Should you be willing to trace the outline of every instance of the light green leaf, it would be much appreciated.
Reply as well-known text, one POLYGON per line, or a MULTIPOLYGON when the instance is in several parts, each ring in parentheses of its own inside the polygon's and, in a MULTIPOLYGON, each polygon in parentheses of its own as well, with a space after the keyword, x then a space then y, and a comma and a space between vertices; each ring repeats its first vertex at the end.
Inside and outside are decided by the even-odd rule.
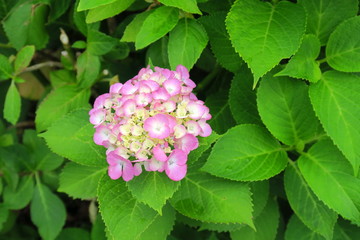
POLYGON ((3 197, 4 201, 4 207, 5 205, 8 209, 15 210, 21 209, 28 205, 32 198, 33 197, 34 185, 33 177, 31 176, 26 176, 22 177, 15 191, 8 186, 7 185, 4 189, 3 197))
POLYGON ((33 56, 35 52, 35 47, 33 46, 25 46, 19 51, 17 55, 14 63, 15 75, 19 74, 21 71, 29 65, 33 56))
POLYGON ((306 142, 315 138, 318 133, 318 129, 321 129, 320 123, 316 117, 311 105, 308 93, 308 87, 305 82, 304 82, 286 77, 273 77, 271 71, 261 81, 257 94, 257 99, 258 109, 262 120, 271 133, 282 142, 288 145, 295 145, 301 141, 306 142))
POLYGON ((48 145, 52 151, 77 163, 90 166, 97 166, 101 167, 106 165, 105 154, 105 148, 97 145, 93 142, 93 138, 94 130, 93 126, 89 121, 88 111, 84 109, 79 109, 61 118, 50 127, 47 132, 44 133, 40 136, 44 137, 48 145))
POLYGON ((185 18, 180 20, 176 27, 170 32, 168 49, 169 61, 171 68, 174 69, 180 64, 186 67, 190 70, 199 58, 203 50, 206 46, 208 41, 208 37, 205 30, 196 20, 192 19, 185 18))
POLYGON ((316 36, 312 35, 305 35, 302 43, 299 49, 296 53, 290 60, 283 70, 276 74, 275 76, 288 76, 296 78, 305 79, 311 82, 317 82, 321 77, 321 71, 319 65, 319 63, 315 60, 318 56, 320 52, 320 42, 316 36))
POLYGON ((284 182, 286 194, 290 205, 292 209, 305 225, 312 230, 320 234, 328 239, 332 239, 333 232, 334 228, 337 218, 337 214, 321 202, 318 199, 312 191, 306 182, 299 170, 296 163, 290 163, 285 172, 284 178, 284 182))
POLYGON ((3 112, 4 114, 4 118, 9 122, 14 125, 15 125, 19 118, 21 109, 21 98, 14 82, 15 81, 11 81, 11 83, 6 95, 5 100, 3 112))
POLYGON ((79 3, 78 8, 77 6, 77 11, 81 11, 94 8, 105 5, 112 3, 118 0, 80 0, 79 3))
POLYGON ((38 133, 47 129, 57 120, 69 112, 79 108, 89 106, 90 89, 79 89, 73 85, 66 85, 58 88, 51 92, 46 98, 39 106, 36 112, 36 116, 35 121, 38 133))
MULTIPOLYGON (((87 45, 88 44, 84 41, 80 40, 75 42, 71 45, 72 48, 81 49, 85 49, 87 45)), ((93 31, 95 31, 94 29, 93 31)))
POLYGON ((342 1, 334 0, 299 0, 298 3, 304 6, 307 13, 307 33, 315 34, 319 38, 321 45, 325 45, 328 40, 329 36, 336 26, 344 20, 357 15, 358 9, 358 0, 340 0, 342 1))
POLYGON ((211 48, 220 65, 221 65, 228 70, 232 72, 236 72, 239 71, 244 62, 240 57, 238 53, 236 53, 231 43, 230 38, 226 30, 225 24, 226 12, 218 12, 211 15, 202 17, 199 20, 204 26, 206 30, 209 37, 211 48))
POLYGON ((360 15, 347 20, 340 24, 330 36, 326 49, 326 59, 329 65, 333 68, 340 71, 347 72, 360 72, 360 65, 358 64, 360 61, 360 37, 359 39, 360 31, 360 15))
POLYGON ((60 185, 58 191, 66 193, 72 197, 77 198, 84 199, 88 199, 96 197, 98 183, 106 171, 108 167, 90 166, 85 166, 70 162, 63 169, 59 179, 60 185))
POLYGON ((135 15, 137 16, 128 24, 121 39, 122 42, 135 42, 138 34, 146 18, 153 12, 151 11, 146 11, 135 15))
POLYGON ((346 160, 338 149, 334 146, 330 140, 323 140, 313 145, 308 152, 303 154, 298 161, 299 168, 304 178, 315 194, 315 195, 329 207, 337 212, 345 218, 355 222, 360 223, 360 180, 352 175, 352 170, 350 165, 346 160))
POLYGON ((281 1, 275 5, 266 2, 250 0, 244 0, 240 1, 236 1, 232 7, 227 17, 226 22, 227 29, 234 47, 251 69, 254 75, 254 87, 260 77, 270 70, 284 58, 288 58, 296 52, 300 45, 302 37, 305 31, 306 15, 304 9, 299 5, 286 1, 281 1))
POLYGON ((38 228, 41 237, 46 240, 54 239, 60 232, 65 223, 66 215, 66 210, 64 205, 60 198, 49 190, 48 187, 37 181, 37 183, 34 194, 30 207, 31 220, 38 228))
POLYGON ((285 234, 285 240, 325 240, 325 238, 315 232, 312 231, 303 224, 295 214, 293 214, 288 223, 285 234))
MULTIPOLYGON (((116 39, 113 38, 105 34, 95 30, 91 29, 88 32, 87 40, 88 44, 87 45, 87 49, 89 53, 97 56, 106 54, 107 53, 112 50, 112 48, 117 44, 116 39)), ((95 61, 92 58, 91 61, 95 61)))
POLYGON ((8 58, 5 56, 1 54, 0 55, 0 80, 6 80, 12 78, 13 72, 13 68, 10 63, 8 58))
POLYGON ((287 158, 286 153, 275 139, 261 126, 244 124, 232 128, 216 142, 206 163, 202 169, 216 176, 239 181, 255 181, 267 179, 281 172, 287 166, 287 158))
POLYGON ((244 227, 239 230, 230 233, 231 239, 234 240, 244 240, 242 239, 251 240, 258 240, 275 239, 279 222, 280 213, 277 204, 275 200, 272 199, 267 202, 267 204, 264 209, 259 216, 255 218, 254 223, 256 231, 253 229, 247 226, 244 227))
POLYGON ((213 131, 211 135, 207 137, 200 137, 198 138, 199 142, 199 147, 189 153, 188 158, 187 164, 190 165, 191 165, 198 161, 205 151, 209 149, 213 143, 217 141, 220 136, 215 132, 213 131))
POLYGON ((53 88, 57 88, 63 86, 63 85, 72 84, 76 83, 76 77, 74 72, 69 70, 61 69, 59 70, 51 71, 50 74, 50 81, 53 88))
POLYGON ((76 228, 71 227, 67 228, 64 228, 56 239, 57 240, 90 240, 90 236, 89 232, 84 229, 80 228, 76 228))
POLYGON ((197 14, 202 14, 197 5, 197 4, 196 0, 184 0, 180 1, 176 0, 159 0, 160 3, 162 3, 167 6, 176 7, 185 11, 186 12, 197 14))
POLYGON ((109 4, 90 9, 86 17, 86 23, 91 23, 103 20, 114 16, 126 10, 135 0, 118 0, 109 4))
MULTIPOLYGON (((101 65, 101 63, 99 57, 92 54, 87 50, 80 55, 77 60, 77 78, 80 87, 85 88, 91 87, 97 79, 98 76, 100 71, 101 65)), ((105 49, 100 49, 95 46, 93 46, 93 51, 98 51, 98 53, 104 50, 105 49)))
POLYGON ((153 11, 144 21, 136 37, 135 45, 136 49, 141 49, 145 47, 154 42, 162 37, 174 28, 177 23, 179 19, 179 10, 175 8, 171 7, 162 6, 153 11))
POLYGON ((355 175, 357 175, 360 164, 360 149, 357 143, 360 143, 360 130, 359 126, 360 112, 360 84, 359 86, 360 77, 355 75, 333 71, 329 71, 324 73, 321 80, 317 83, 310 86, 310 98, 315 112, 327 133, 330 137, 343 153, 350 162, 353 167, 355 175))
POLYGON ((263 125, 259 115, 256 103, 256 91, 252 89, 253 80, 253 76, 249 68, 245 65, 243 65, 238 73, 234 77, 232 81, 230 90, 229 95, 229 101, 228 101, 232 115, 238 124, 253 123, 260 125, 263 125))
POLYGON ((174 193, 178 188, 181 182, 176 182, 169 179, 164 173, 154 172, 143 172, 141 175, 128 182, 127 185, 132 194, 136 199, 138 201, 146 204, 157 211, 160 214, 162 214, 162 209, 166 202, 174 193))

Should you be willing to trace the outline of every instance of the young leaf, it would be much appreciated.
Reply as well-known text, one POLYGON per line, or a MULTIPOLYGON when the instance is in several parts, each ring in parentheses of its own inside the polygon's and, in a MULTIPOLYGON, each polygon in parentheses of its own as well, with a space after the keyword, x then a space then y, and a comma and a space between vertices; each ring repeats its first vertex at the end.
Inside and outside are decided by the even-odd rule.
POLYGON ((79 89, 73 85, 66 85, 58 88, 51 92, 46 98, 39 106, 36 113, 35 124, 36 122, 37 131, 40 132, 45 130, 51 126, 54 122, 69 112, 79 108, 89 106, 88 102, 90 95, 90 89, 79 89))
POLYGON ((311 82, 317 82, 321 77, 321 72, 319 64, 315 59, 317 58, 320 52, 320 42, 315 35, 305 35, 302 43, 299 49, 296 53, 290 60, 283 70, 276 74, 275 76, 288 76, 296 78, 305 79, 311 82))
POLYGON ((240 70, 240 68, 243 64, 243 60, 240 57, 238 53, 236 53, 231 43, 230 38, 226 30, 225 24, 226 12, 218 12, 211 15, 202 17, 199 20, 204 26, 208 34, 212 50, 220 65, 221 65, 228 70, 232 72, 236 72, 240 70))
POLYGON ((4 118, 12 124, 15 125, 20 115, 21 107, 21 98, 14 82, 14 80, 12 80, 9 88, 6 95, 5 100, 3 114, 4 112, 4 118))
POLYGON ((359 39, 360 31, 360 16, 356 16, 341 23, 330 36, 326 49, 326 59, 329 65, 333 68, 339 71, 348 72, 360 72, 360 67, 358 63, 360 62, 360 37, 359 39))
POLYGON ((360 223, 360 179, 353 176, 351 167, 338 149, 334 146, 330 140, 323 140, 313 145, 308 152, 303 154, 298 161, 299 168, 306 181, 318 198, 345 218, 355 222, 360 223))
MULTIPOLYGON (((79 83, 79 86, 83 88, 88 88, 92 86, 97 79, 98 76, 100 71, 101 65, 101 63, 99 57, 92 54, 88 50, 84 52, 78 57, 77 64, 77 79, 79 83)), ((98 51, 98 53, 104 50, 102 49, 97 49, 96 46, 93 46, 93 51, 98 51)))
POLYGON ((0 80, 6 80, 12 78, 13 73, 13 69, 10 63, 8 58, 5 56, 1 54, 0 55, 0 80))
POLYGON ((308 93, 308 87, 304 82, 286 77, 273 77, 271 72, 262 79, 262 80, 257 93, 257 99, 258 109, 262 120, 271 133, 282 142, 288 145, 295 145, 301 141, 305 142, 314 138, 318 133, 318 129, 321 129, 320 123, 316 117, 311 105, 308 93))
POLYGON ((29 65, 33 56, 35 52, 35 47, 33 46, 25 46, 19 51, 17 55, 14 63, 15 75, 19 74, 21 71, 29 65))
POLYGON ((97 8, 90 9, 86 17, 86 23, 91 23, 103 20, 104 19, 112 17, 122 12, 128 8, 135 0, 116 0, 118 1, 113 1, 113 2, 106 5, 95 7, 97 8))
POLYGON ((350 162, 353 167, 356 176, 360 165, 360 149, 357 145, 360 140, 360 129, 358 125, 360 117, 360 84, 359 86, 360 77, 355 75, 333 71, 329 71, 323 74, 321 81, 310 86, 310 98, 316 114, 320 120, 326 132, 343 153, 350 162))
POLYGON ((287 166, 287 158, 286 153, 281 147, 279 143, 261 126, 244 124, 232 128, 226 133, 216 142, 206 163, 202 169, 216 176, 238 181, 255 181, 267 179, 281 172, 287 166))
POLYGON ((296 52, 300 45, 302 37, 305 31, 306 14, 303 8, 296 4, 286 1, 281 1, 274 6, 267 2, 248 0, 236 1, 232 7, 227 17, 226 22, 227 29, 234 47, 251 69, 254 75, 254 87, 261 76, 262 76, 280 62, 281 59, 288 58, 296 52))
POLYGON ((89 232, 84 229, 80 228, 79 228, 67 227, 69 228, 64 228, 56 239, 57 240, 90 240, 90 236, 89 232))
POLYGON ((293 214, 288 223, 285 234, 285 240, 310 240, 308 239, 315 240, 325 240, 325 238, 315 232, 312 231, 303 224, 295 214, 293 214))
POLYGON ((69 195, 74 198, 87 199, 96 197, 96 193, 99 180, 103 176, 106 171, 107 167, 91 166, 85 166, 70 162, 63 169, 59 179, 60 185, 58 191, 67 193, 69 195))
POLYGON ((180 1, 176 0, 159 0, 160 3, 162 3, 167 6, 176 7, 185 11, 186 12, 197 14, 201 14, 201 12, 198 7, 197 4, 196 0, 184 0, 180 1))
POLYGON ((176 182, 169 179, 164 173, 154 172, 144 172, 139 176, 128 182, 127 185, 132 194, 138 201, 146 204, 157 211, 160 214, 162 214, 162 209, 166 202, 174 193, 178 188, 181 182, 176 182))
POLYGON ((299 170, 296 163, 290 163, 285 172, 284 178, 284 182, 286 194, 290 205, 293 210, 302 222, 309 228, 313 231, 317 232, 328 239, 332 239, 334 227, 337 219, 337 214, 331 210, 319 200, 312 191, 306 182, 299 170))
POLYGON ((135 45, 136 49, 141 49, 145 47, 154 42, 162 37, 174 28, 177 23, 179 19, 179 10, 175 8, 171 7, 162 6, 153 11, 144 21, 136 37, 135 45))
POLYGON ((299 0, 298 3, 302 5, 305 9, 307 13, 307 28, 306 32, 317 36, 321 43, 321 45, 326 45, 328 39, 331 32, 335 29, 337 25, 346 19, 357 15, 358 9, 358 0, 344 0, 340 1, 336 0, 299 0))
POLYGON ((19 185, 18 185, 16 190, 11 189, 8 185, 5 187, 3 195, 4 203, 3 203, 8 209, 15 210, 21 209, 28 205, 32 198, 33 197, 34 185, 33 177, 31 176, 25 176, 21 178, 19 185))
POLYGON ((153 12, 151 11, 146 11, 135 15, 137 16, 128 24, 121 39, 122 42, 135 42, 138 34, 146 18, 153 12))
MULTIPOLYGON (((88 32, 87 40, 88 44, 87 45, 87 49, 89 53, 97 56, 103 55, 109 52, 116 44, 116 39, 113 38, 105 34, 95 30, 91 29, 88 32)), ((89 62, 94 63, 94 59, 89 59, 89 62)))
POLYGON ((93 126, 89 121, 88 111, 84 109, 79 109, 61 118, 50 127, 47 132, 44 133, 40 136, 44 137, 48 145, 52 151, 77 163, 90 166, 97 166, 101 167, 106 165, 105 154, 105 148, 97 145, 93 142, 93 136, 94 130, 93 126))
POLYGON ((112 3, 118 0, 80 0, 77 9, 77 11, 82 11, 94 8, 105 5, 112 3))
POLYGON ((183 65, 189 69, 191 69, 196 62, 200 56, 203 50, 206 46, 208 41, 208 37, 205 30, 196 20, 192 19, 185 18, 180 20, 176 27, 170 32, 168 49, 169 61, 171 68, 174 69, 180 64, 183 65))
POLYGON ((30 207, 31 220, 38 228, 41 237, 46 240, 49 239, 54 239, 60 232, 65 223, 66 215, 66 210, 64 205, 60 198, 49 190, 48 187, 39 182, 38 182, 35 189, 33 198, 30 207))

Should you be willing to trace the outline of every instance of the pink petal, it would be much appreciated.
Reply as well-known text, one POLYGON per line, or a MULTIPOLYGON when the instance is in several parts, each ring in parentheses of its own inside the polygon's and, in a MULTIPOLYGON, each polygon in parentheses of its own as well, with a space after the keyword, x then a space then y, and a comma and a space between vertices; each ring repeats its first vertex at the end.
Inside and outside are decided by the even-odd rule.
POLYGON ((185 123, 185 125, 187 128, 187 132, 195 136, 198 136, 200 133, 201 129, 199 125, 196 121, 190 120, 185 123))
POLYGON ((105 104, 105 102, 109 97, 110 99, 110 94, 108 93, 104 93, 106 94, 103 94, 99 96, 95 99, 94 105, 94 109, 103 108, 105 104))
POLYGON ((200 134, 198 134, 202 137, 206 137, 211 135, 212 131, 212 130, 209 124, 206 123, 205 120, 199 120, 198 123, 201 129, 200 134))
POLYGON ((172 133, 174 132, 174 128, 177 124, 176 118, 174 116, 167 114, 163 114, 168 120, 168 125, 170 129, 171 134, 172 133))
POLYGON ((198 103, 194 102, 189 102, 186 108, 189 112, 189 117, 195 120, 197 120, 201 118, 205 112, 207 107, 198 103))
POLYGON ((174 145, 176 149, 180 149, 184 151, 184 152, 188 154, 191 151, 197 148, 199 144, 198 139, 194 136, 191 134, 186 134, 185 136, 179 139, 176 139, 174 145))
POLYGON ((96 127, 101 124, 101 123, 105 121, 106 114, 106 110, 104 109, 98 109, 94 111, 93 111, 90 116, 90 122, 96 126, 94 127, 96 127))
POLYGON ((132 84, 131 81, 127 81, 122 87, 120 91, 121 94, 126 95, 130 95, 135 93, 138 89, 139 85, 137 84, 132 84))
POLYGON ((141 81, 139 84, 139 90, 138 88, 139 93, 149 93, 151 92, 151 88, 146 84, 145 84, 141 81))
POLYGON ((152 158, 149 162, 149 169, 152 171, 156 171, 160 170, 164 168, 164 162, 159 161, 154 158, 152 158))
POLYGON ((131 99, 130 99, 126 101, 122 106, 125 116, 130 116, 134 114, 136 110, 136 104, 135 100, 131 99))
POLYGON ((181 89, 181 82, 179 80, 175 79, 169 79, 165 81, 164 81, 163 85, 166 90, 170 95, 170 96, 174 96, 180 93, 181 89))
POLYGON ((179 181, 183 179, 186 175, 187 171, 187 165, 182 165, 180 166, 175 164, 173 165, 166 165, 165 167, 165 171, 167 175, 171 180, 175 181, 179 181))
POLYGON ((163 150, 160 146, 161 145, 159 145, 155 146, 152 150, 152 151, 156 160, 163 162, 165 162, 168 158, 164 151, 163 150))
POLYGON ((147 118, 144 122, 144 129, 149 132, 149 136, 153 138, 163 139, 169 136, 170 134, 169 122, 167 117, 162 114, 158 114, 154 116, 147 118))
POLYGON ((142 168, 140 163, 135 163, 134 166, 134 174, 135 176, 139 176, 142 172, 142 168))
POLYGON ((94 142, 98 145, 103 145, 104 141, 107 141, 109 138, 110 133, 111 135, 111 131, 108 127, 101 125, 97 127, 93 137, 94 142))
POLYGON ((176 68, 176 73, 177 71, 180 75, 182 80, 183 79, 188 79, 189 77, 189 73, 187 69, 187 68, 182 65, 178 65, 176 68))
POLYGON ((175 138, 182 138, 187 132, 186 128, 182 125, 176 125, 174 128, 174 134, 175 138))
POLYGON ((161 100, 166 101, 170 98, 170 96, 167 91, 163 88, 159 88, 159 89, 153 92, 152 95, 153 99, 157 100, 161 100))
POLYGON ((196 87, 196 85, 192 80, 188 78, 189 79, 185 79, 184 82, 186 86, 192 88, 192 89, 196 87))
POLYGON ((122 166, 120 165, 116 165, 112 166, 109 166, 108 169, 108 174, 111 179, 115 180, 121 177, 122 175, 122 166))
POLYGON ((168 112, 173 112, 176 108, 176 103, 174 101, 168 100, 170 101, 167 101, 162 104, 164 108, 165 111, 168 112))
POLYGON ((121 89, 123 85, 122 83, 116 83, 110 86, 110 91, 108 92, 115 94, 119 94, 121 89))
POLYGON ((140 82, 143 84, 146 84, 149 88, 150 86, 151 92, 152 92, 157 90, 160 86, 156 81, 150 80, 145 80, 140 82))
POLYGON ((142 93, 140 94, 139 94, 135 96, 135 100, 137 105, 143 107, 147 106, 152 100, 152 98, 151 94, 147 93, 142 93))
POLYGON ((123 174, 122 176, 125 181, 129 181, 129 180, 133 179, 134 175, 134 171, 132 163, 128 160, 124 161, 123 162, 123 174))
POLYGON ((179 165, 183 165, 186 164, 187 160, 187 154, 183 151, 179 149, 174 149, 168 158, 168 159, 167 163, 170 165, 175 164, 179 165))

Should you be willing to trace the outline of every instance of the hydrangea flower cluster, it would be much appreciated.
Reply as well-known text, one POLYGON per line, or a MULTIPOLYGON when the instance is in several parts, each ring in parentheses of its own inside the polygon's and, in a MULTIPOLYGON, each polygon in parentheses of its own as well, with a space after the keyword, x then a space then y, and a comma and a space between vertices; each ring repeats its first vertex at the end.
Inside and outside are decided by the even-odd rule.
POLYGON ((211 118, 208 107, 191 92, 197 86, 189 77, 189 71, 183 66, 179 65, 174 71, 157 67, 153 70, 148 67, 140 70, 138 75, 124 83, 116 83, 111 85, 109 93, 102 94, 95 100, 93 108, 89 113, 91 122, 96 129, 94 136, 94 142, 107 148, 108 174, 112 180, 122 177, 126 182, 139 175, 143 170, 165 172, 170 179, 178 181, 185 177, 187 170, 187 158, 189 153, 199 146, 197 136, 205 137, 210 135, 212 131, 211 127, 205 122, 211 118))

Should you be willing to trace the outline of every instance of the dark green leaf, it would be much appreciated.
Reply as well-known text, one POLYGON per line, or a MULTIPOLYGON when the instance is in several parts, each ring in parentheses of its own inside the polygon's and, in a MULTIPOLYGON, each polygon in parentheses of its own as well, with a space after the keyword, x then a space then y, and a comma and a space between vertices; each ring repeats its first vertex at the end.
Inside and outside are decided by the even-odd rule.
POLYGON ((61 232, 56 239, 57 240, 90 240, 90 236, 89 232, 84 229, 80 228, 72 228, 68 227, 70 228, 64 228, 61 232))
POLYGON ((25 176, 23 177, 22 177, 15 191, 13 190, 8 186, 5 187, 3 195, 4 201, 4 206, 5 206, 9 209, 15 210, 25 208, 31 200, 33 196, 34 186, 33 176, 25 176))
MULTIPOLYGON (((109 52, 116 44, 116 39, 113 38, 105 34, 98 31, 93 30, 89 30, 88 32, 87 41, 88 42, 87 46, 87 50, 90 54, 97 55, 103 55, 109 52)), ((90 62, 94 62, 94 59, 89 59, 90 62)))
POLYGON ((165 36, 160 39, 154 43, 148 48, 146 56, 146 60, 147 60, 151 61, 154 66, 156 66, 164 68, 170 68, 168 56, 168 38, 165 36))
POLYGON ((290 218, 289 224, 288 222, 287 228, 285 234, 285 240, 325 240, 325 238, 315 232, 312 231, 303 224, 295 214, 290 218))

